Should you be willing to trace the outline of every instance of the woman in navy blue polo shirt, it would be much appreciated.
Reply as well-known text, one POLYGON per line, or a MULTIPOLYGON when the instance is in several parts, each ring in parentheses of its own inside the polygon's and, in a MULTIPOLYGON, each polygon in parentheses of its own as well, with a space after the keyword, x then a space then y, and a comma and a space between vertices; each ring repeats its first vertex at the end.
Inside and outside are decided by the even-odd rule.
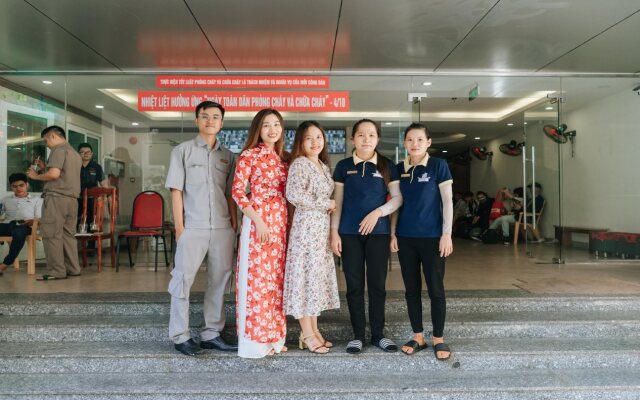
POLYGON ((364 300, 365 278, 367 283, 369 303, 369 315, 371 330, 371 343, 385 351, 397 351, 397 345, 383 334, 385 318, 384 313, 386 293, 385 286, 389 254, 390 228, 389 214, 393 213, 402 203, 399 188, 397 172, 391 160, 379 154, 376 149, 380 136, 378 124, 368 119, 362 119, 353 126, 351 139, 355 147, 353 156, 340 161, 336 166, 333 177, 336 184, 334 191, 336 210, 331 217, 331 244, 333 252, 342 258, 347 290, 347 299, 354 336, 353 340, 349 342, 346 349, 348 353, 358 353, 362 350, 365 340, 365 311, 364 300), (391 199, 386 201, 390 193, 391 199))
POLYGON ((403 205, 392 217, 391 251, 398 251, 402 274, 406 290, 405 294, 411 326, 414 333, 413 338, 402 347, 402 351, 408 355, 427 348, 423 332, 421 293, 421 263, 431 303, 431 315, 433 327, 432 341, 436 358, 443 361, 449 359, 451 353, 449 348, 444 342, 443 335, 446 310, 446 303, 444 286, 445 258, 451 254, 453 250, 451 235, 453 214, 452 187, 452 176, 445 160, 429 156, 427 149, 432 144, 427 128, 424 124, 414 123, 405 129, 404 144, 409 156, 396 166, 400 179, 400 188, 403 199, 403 205))

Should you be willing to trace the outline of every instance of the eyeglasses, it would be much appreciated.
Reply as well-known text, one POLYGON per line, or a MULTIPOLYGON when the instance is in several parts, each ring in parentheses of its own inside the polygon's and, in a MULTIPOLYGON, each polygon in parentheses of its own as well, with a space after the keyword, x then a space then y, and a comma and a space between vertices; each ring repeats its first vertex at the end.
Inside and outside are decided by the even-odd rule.
POLYGON ((203 120, 208 122, 211 121, 217 121, 222 120, 222 115, 218 114, 211 115, 203 114, 198 117, 203 120))

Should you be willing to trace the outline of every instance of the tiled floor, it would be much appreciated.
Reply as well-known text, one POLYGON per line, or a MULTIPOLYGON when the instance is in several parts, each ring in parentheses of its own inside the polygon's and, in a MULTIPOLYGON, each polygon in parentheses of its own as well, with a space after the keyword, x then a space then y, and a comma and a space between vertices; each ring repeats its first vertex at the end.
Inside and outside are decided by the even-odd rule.
MULTIPOLYGON (((453 290, 520 289, 533 293, 620 294, 640 294, 640 260, 597 260, 584 249, 567 249, 564 255, 565 265, 550 264, 551 259, 558 256, 557 246, 549 243, 528 245, 532 257, 525 255, 524 243, 518 246, 489 245, 465 240, 455 240, 455 253, 447 260, 446 289, 453 290)), ((34 276, 27 276, 24 266, 18 271, 9 268, 0 279, 0 292, 7 293, 103 292, 165 292, 170 278, 169 270, 161 262, 157 273, 153 271, 152 253, 141 252, 137 256, 137 265, 133 270, 127 267, 126 253, 122 255, 121 271, 117 273, 107 265, 99 274, 94 263, 84 270, 82 276, 60 281, 44 282, 36 281, 34 276)), ((403 290, 403 285, 397 258, 393 257, 392 266, 387 283, 387 290, 403 290)), ((194 284, 193 291, 203 291, 206 283, 205 271, 201 271, 194 284)), ((36 273, 40 274, 46 272, 44 260, 39 260, 36 273)), ((344 290, 343 274, 338 270, 340 290, 344 290)))

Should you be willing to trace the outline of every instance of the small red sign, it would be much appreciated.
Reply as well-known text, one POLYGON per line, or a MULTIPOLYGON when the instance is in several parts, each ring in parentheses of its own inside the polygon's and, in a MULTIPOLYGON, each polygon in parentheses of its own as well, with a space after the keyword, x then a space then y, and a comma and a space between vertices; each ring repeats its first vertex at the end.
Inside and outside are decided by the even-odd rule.
POLYGON ((315 112, 338 111, 349 111, 350 107, 349 98, 349 92, 344 91, 338 92, 322 92, 252 91, 188 91, 184 92, 174 91, 140 91, 138 95, 138 111, 194 111, 196 106, 202 101, 209 100, 220 103, 228 111, 256 111, 266 108, 274 108, 280 111, 315 112))
POLYGON ((325 76, 192 76, 170 75, 162 75, 156 77, 156 87, 161 88, 211 88, 234 89, 255 88, 276 89, 285 88, 289 89, 294 88, 300 88, 315 89, 313 88, 325 89, 329 88, 329 77, 325 76))

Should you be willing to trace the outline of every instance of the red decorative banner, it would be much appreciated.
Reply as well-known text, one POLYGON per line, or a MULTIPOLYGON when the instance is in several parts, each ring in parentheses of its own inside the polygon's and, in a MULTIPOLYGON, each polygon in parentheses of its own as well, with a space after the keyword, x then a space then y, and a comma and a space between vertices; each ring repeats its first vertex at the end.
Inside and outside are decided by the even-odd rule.
POLYGON ((280 88, 329 88, 329 77, 325 76, 191 76, 169 75, 156 76, 156 86, 159 88, 222 88, 226 89, 249 88, 265 88, 269 89, 280 88))
POLYGON ((189 91, 185 92, 173 91, 140 91, 138 95, 138 111, 194 111, 196 106, 205 99, 220 103, 228 111, 256 111, 266 108, 274 108, 280 111, 315 112, 336 111, 349 111, 350 107, 349 98, 349 92, 305 92, 269 91, 189 91))

